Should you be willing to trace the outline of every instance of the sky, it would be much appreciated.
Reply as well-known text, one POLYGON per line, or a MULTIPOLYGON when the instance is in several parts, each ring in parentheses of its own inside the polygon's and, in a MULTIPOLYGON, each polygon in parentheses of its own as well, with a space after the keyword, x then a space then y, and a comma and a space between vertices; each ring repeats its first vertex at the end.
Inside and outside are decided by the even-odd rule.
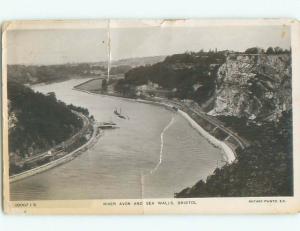
MULTIPOLYGON (((223 27, 219 26, 201 27, 164 27, 154 26, 130 28, 110 28, 111 59, 115 60, 127 58, 141 57, 161 55, 168 55, 190 51, 208 50, 210 49, 243 51, 247 48, 257 46, 265 49, 270 46, 278 46, 286 49, 290 49, 290 35, 289 28, 285 26, 252 26, 231 26, 223 27)), ((67 63, 94 62, 106 61, 108 57, 108 51, 107 47, 108 39, 108 32, 106 27, 101 29, 53 29, 49 30, 45 29, 33 30, 14 30, 8 31, 7 38, 7 44, 8 64, 43 65, 67 63)))
POLYGON ((57 30, 16 30, 8 31, 7 36, 7 64, 33 64, 42 65, 67 63, 88 62, 93 62, 105 60, 107 59, 107 33, 106 29, 88 29, 84 30, 68 29, 64 30, 61 29, 57 30))

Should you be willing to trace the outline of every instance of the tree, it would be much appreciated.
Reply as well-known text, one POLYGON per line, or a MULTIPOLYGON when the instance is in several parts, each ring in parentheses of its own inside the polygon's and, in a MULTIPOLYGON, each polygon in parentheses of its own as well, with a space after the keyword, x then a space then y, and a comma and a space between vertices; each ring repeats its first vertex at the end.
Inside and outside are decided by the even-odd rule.
POLYGON ((274 50, 276 54, 282 54, 283 53, 283 49, 279 47, 275 47, 274 50))
POLYGON ((259 48, 255 47, 251 47, 253 48, 249 48, 245 50, 245 53, 248 54, 258 54, 259 52, 259 48))
POLYGON ((272 47, 268 47, 267 51, 265 52, 268 54, 274 54, 275 52, 273 48, 272 47))

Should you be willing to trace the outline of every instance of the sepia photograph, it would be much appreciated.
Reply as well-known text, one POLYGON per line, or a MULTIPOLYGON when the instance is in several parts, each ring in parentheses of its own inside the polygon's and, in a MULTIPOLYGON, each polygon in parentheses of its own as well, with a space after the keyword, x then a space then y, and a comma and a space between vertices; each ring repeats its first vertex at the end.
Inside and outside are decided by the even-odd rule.
POLYGON ((95 21, 31 21, 8 22, 3 27, 3 114, 4 170, 3 179, 5 190, 4 194, 8 211, 33 207, 38 210, 39 201, 46 201, 50 210, 56 208, 57 201, 78 203, 82 201, 99 201, 103 212, 108 207, 119 213, 118 206, 131 205, 134 214, 136 206, 142 209, 152 204, 156 214, 160 206, 167 206, 169 213, 174 206, 179 212, 181 205, 196 211, 202 206, 199 200, 208 199, 202 210, 208 207, 209 200, 232 200, 245 198, 247 206, 261 202, 266 206, 273 200, 289 208, 293 203, 285 200, 296 199, 294 206, 299 206, 295 182, 295 158, 293 144, 293 102, 294 52, 299 52, 292 43, 293 27, 296 23, 290 20, 214 20, 210 22, 202 20, 99 20, 95 21))

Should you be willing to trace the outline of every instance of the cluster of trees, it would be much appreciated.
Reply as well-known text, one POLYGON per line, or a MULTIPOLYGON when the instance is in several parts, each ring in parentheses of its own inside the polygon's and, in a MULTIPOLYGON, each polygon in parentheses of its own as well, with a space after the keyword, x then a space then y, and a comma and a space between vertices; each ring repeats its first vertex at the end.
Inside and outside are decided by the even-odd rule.
POLYGON ((261 48, 255 47, 251 47, 253 48, 249 48, 245 50, 245 53, 248 54, 288 54, 292 51, 289 49, 290 50, 286 49, 283 49, 279 47, 269 47, 265 50, 261 48))
POLYGON ((216 169, 213 174, 207 177, 206 181, 201 180, 195 184, 192 188, 186 188, 174 196, 179 197, 239 197, 243 196, 247 197, 254 196, 293 196, 293 166, 292 143, 292 110, 284 113, 279 123, 271 122, 266 123, 262 126, 248 125, 244 119, 239 119, 235 123, 235 118, 223 118, 224 123, 231 126, 241 133, 251 141, 251 146, 243 150, 237 151, 237 161, 216 169))
POLYGON ((70 108, 74 110, 78 110, 88 114, 87 110, 70 105, 69 107, 62 102, 57 100, 54 93, 46 95, 35 92, 29 88, 14 81, 8 81, 8 90, 9 112, 16 115, 17 120, 15 128, 9 131, 9 150, 21 156, 28 154, 29 150, 43 151, 67 139, 79 130, 83 125, 81 119, 71 112, 70 108))
POLYGON ((33 66, 17 65, 8 65, 8 79, 22 83, 32 83, 51 82, 60 81, 68 79, 74 76, 89 76, 93 74, 93 70, 98 69, 103 67, 96 67, 98 66, 93 67, 86 63, 78 64, 70 65, 72 64, 52 65, 33 66))
POLYGON ((157 84, 164 89, 172 91, 172 90, 176 89, 173 96, 182 99, 193 99, 198 102, 204 101, 211 96, 214 90, 216 75, 218 67, 225 62, 226 58, 223 52, 212 52, 214 51, 207 52, 202 51, 198 52, 188 52, 181 54, 177 54, 166 57, 164 61, 151 65, 136 67, 126 72, 124 79, 119 81, 115 86, 115 90, 119 92, 127 92, 133 89, 132 87, 138 86, 146 84, 150 81, 157 84), (196 83, 200 87, 196 89, 193 87, 196 83))

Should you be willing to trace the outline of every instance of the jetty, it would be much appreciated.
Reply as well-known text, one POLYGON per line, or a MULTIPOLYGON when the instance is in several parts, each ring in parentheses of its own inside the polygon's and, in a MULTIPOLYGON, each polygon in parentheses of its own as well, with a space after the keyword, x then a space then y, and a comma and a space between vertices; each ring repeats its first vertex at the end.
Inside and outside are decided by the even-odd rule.
POLYGON ((112 122, 97 122, 96 125, 98 128, 103 129, 112 129, 119 128, 116 123, 112 122))

